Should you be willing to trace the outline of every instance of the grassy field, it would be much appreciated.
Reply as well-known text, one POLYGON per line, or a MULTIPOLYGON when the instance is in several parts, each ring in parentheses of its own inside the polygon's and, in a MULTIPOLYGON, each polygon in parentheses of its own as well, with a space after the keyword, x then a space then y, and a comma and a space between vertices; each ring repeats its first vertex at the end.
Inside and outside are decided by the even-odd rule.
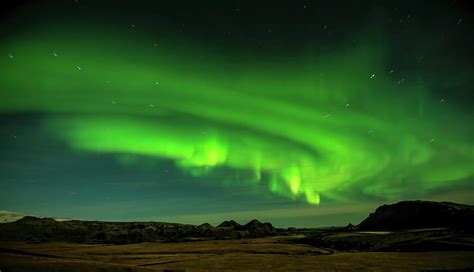
POLYGON ((56 243, 29 244, 22 242, 0 242, 0 268, 1 272, 16 271, 161 271, 165 270, 192 271, 223 270, 263 270, 270 271, 279 270, 368 271, 392 270, 405 271, 460 269, 474 269, 474 251, 426 252, 414 252, 410 253, 392 252, 341 252, 288 242, 291 237, 273 237, 260 239, 200 241, 173 243, 146 243, 122 245, 56 243))

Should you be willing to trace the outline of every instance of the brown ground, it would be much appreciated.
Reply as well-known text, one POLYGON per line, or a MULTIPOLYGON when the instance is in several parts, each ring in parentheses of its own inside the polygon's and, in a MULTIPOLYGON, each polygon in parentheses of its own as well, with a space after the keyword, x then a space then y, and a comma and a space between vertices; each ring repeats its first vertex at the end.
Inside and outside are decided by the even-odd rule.
POLYGON ((459 269, 474 269, 474 251, 426 252, 403 253, 393 252, 334 252, 306 245, 289 243, 286 236, 258 239, 184 242, 176 243, 148 243, 121 245, 91 245, 83 244, 61 243, 28 244, 23 242, 0 242, 0 272, 19 271, 152 271, 175 270, 197 271, 218 270, 264 270, 268 271, 285 270, 367 271, 393 270, 404 271, 459 269))

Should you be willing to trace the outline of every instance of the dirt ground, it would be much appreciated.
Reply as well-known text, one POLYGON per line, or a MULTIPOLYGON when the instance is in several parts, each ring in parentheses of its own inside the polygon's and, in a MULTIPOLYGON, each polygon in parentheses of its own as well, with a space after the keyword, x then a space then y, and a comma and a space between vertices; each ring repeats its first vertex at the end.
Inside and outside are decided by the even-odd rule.
POLYGON ((121 245, 56 243, 29 244, 20 242, 0 242, 0 272, 19 271, 198 271, 233 270, 260 271, 290 270, 313 271, 406 271, 468 269, 473 272, 474 266, 474 251, 426 252, 414 252, 410 253, 392 252, 340 252, 299 244, 294 244, 288 241, 288 237, 275 237, 258 239, 180 242, 176 243, 148 243, 121 245))

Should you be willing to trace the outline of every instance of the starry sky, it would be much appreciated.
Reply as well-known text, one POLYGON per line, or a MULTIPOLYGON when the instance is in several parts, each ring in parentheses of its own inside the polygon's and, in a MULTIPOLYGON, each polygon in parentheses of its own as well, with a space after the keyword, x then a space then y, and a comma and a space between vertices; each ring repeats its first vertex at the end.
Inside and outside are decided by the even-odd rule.
POLYGON ((433 1, 428 5, 421 1, 222 1, 72 1, 7 1, 1 11, 0 30, 0 209, 47 216, 116 221, 162 221, 201 224, 233 219, 243 223, 253 218, 271 222, 277 226, 313 227, 357 223, 380 204, 410 199, 424 199, 474 204, 474 55, 474 32, 473 9, 468 1, 433 1))

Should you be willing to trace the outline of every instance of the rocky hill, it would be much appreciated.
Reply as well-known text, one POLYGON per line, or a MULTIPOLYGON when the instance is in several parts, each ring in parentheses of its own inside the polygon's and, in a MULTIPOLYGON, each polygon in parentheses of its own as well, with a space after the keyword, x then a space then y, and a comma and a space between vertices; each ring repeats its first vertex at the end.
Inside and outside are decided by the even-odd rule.
POLYGON ((393 204, 380 206, 364 220, 358 226, 358 230, 393 230, 408 229, 431 228, 438 228, 443 227, 463 229, 474 229, 474 206, 459 204, 448 202, 416 201, 403 201, 393 204))
POLYGON ((299 243, 345 251, 378 251, 395 252, 403 251, 407 252, 422 251, 450 251, 465 250, 474 251, 474 206, 445 202, 415 201, 403 201, 394 204, 380 206, 357 226, 349 225, 345 227, 331 230, 314 230, 309 235, 294 241, 299 243))
POLYGON ((186 224, 167 223, 157 222, 111 222, 89 221, 72 220, 68 221, 59 221, 49 218, 39 218, 31 216, 26 216, 15 222, 0 224, 0 240, 7 241, 17 241, 38 242, 61 241, 88 243, 114 243, 119 244, 145 242, 160 241, 175 241, 191 239, 231 239, 265 237, 278 234, 278 232, 270 223, 262 223, 257 220, 253 220, 243 226, 233 221, 225 221, 216 228, 207 223, 197 226, 186 224), (228 222, 237 227, 220 227, 222 225, 227 225, 228 222))
POLYGON ((233 220, 228 220, 230 221, 225 221, 218 225, 218 227, 225 228, 237 229, 241 229, 243 226, 238 223, 237 222, 233 220))
POLYGON ((243 228, 250 233, 251 236, 256 237, 260 237, 268 235, 273 235, 277 234, 277 232, 275 228, 269 223, 262 223, 255 219, 253 219, 244 226, 243 228))

